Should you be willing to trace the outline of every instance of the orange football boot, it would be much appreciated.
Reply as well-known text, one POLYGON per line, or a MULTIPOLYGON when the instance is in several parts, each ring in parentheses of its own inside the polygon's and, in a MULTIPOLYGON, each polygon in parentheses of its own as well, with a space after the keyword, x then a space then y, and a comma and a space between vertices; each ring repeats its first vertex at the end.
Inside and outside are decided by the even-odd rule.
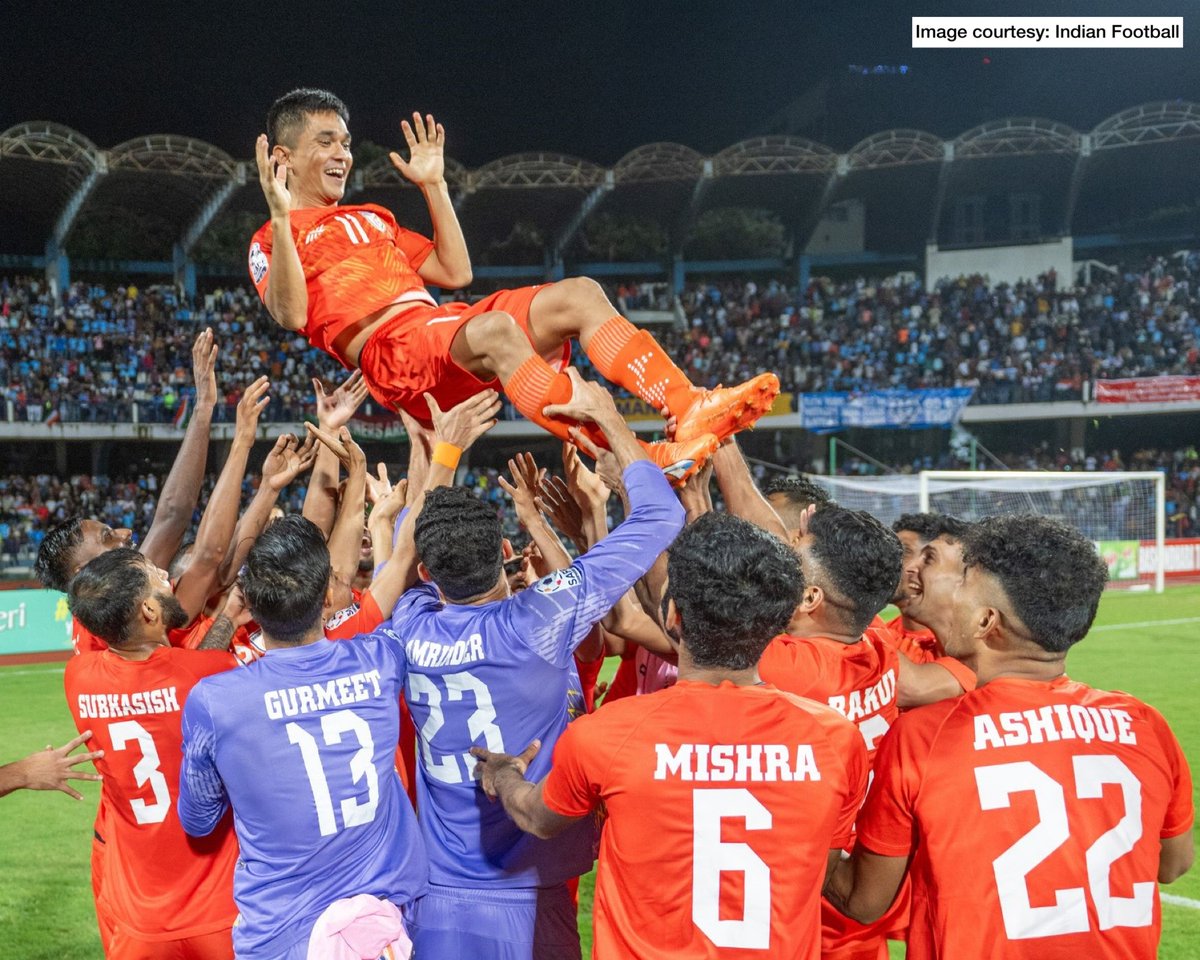
POLYGON ((779 379, 774 373, 765 373, 734 387, 719 387, 715 389, 698 391, 695 399, 685 412, 675 413, 677 420, 675 442, 683 442, 707 434, 713 434, 721 441, 752 425, 771 408, 780 391, 779 379))
POLYGON ((703 434, 686 441, 662 441, 651 443, 640 441, 649 458, 658 466, 674 487, 680 486, 688 478, 700 470, 719 447, 720 441, 712 434, 703 434))

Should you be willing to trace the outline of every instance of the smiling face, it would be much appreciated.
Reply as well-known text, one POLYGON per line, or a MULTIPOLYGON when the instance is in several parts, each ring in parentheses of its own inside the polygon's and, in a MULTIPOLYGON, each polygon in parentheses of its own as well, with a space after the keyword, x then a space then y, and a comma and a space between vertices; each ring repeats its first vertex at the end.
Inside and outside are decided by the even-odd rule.
POLYGON ((961 543, 946 536, 939 536, 922 547, 911 562, 904 567, 903 586, 908 598, 900 604, 901 611, 910 618, 928 627, 941 639, 942 634, 950 630, 955 604, 955 592, 963 580, 964 569, 961 543))
POLYGON ((303 126, 295 129, 287 139, 291 142, 275 144, 272 157, 275 161, 288 167, 288 187, 296 207, 327 206, 337 204, 343 197, 353 163, 351 152, 351 136, 345 123, 337 113, 331 110, 306 114, 303 126))

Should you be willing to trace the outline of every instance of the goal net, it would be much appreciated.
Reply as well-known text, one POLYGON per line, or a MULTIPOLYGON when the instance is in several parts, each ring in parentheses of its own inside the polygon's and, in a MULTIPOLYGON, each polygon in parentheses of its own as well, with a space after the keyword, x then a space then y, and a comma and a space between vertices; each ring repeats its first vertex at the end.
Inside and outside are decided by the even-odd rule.
POLYGON ((1054 517, 1072 525, 1096 542, 1114 584, 1151 583, 1160 593, 1164 585, 1165 477, 1159 472, 924 471, 918 474, 864 478, 814 477, 842 506, 869 511, 889 526, 902 513, 932 511, 945 513, 970 521, 997 514, 1030 513, 1054 517))

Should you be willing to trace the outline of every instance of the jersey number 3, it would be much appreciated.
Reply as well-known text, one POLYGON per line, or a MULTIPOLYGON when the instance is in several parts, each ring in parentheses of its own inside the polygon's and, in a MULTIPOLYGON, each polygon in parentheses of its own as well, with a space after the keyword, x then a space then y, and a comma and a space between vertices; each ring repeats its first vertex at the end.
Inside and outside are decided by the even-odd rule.
MULTIPOLYGON (((1070 838, 1064 786, 1031 762, 1025 761, 976 768, 975 773, 982 810, 1008 809, 1012 793, 1033 792, 1040 820, 1036 825, 992 862, 1006 934, 1011 940, 1028 939, 1087 932, 1090 921, 1083 887, 1056 890, 1054 905, 1032 907, 1026 876, 1070 838)), ((1101 931, 1119 927, 1145 927, 1152 922, 1155 882, 1132 883, 1132 897, 1112 896, 1109 874, 1113 863, 1131 851, 1142 835, 1141 786, 1135 775, 1119 758, 1109 755, 1085 755, 1073 757, 1075 793, 1082 800, 1102 798, 1105 783, 1119 787, 1124 803, 1124 815, 1113 827, 1096 839, 1085 853, 1087 879, 1101 931)))
POLYGON ((154 802, 150 803, 140 798, 129 801, 137 824, 151 824, 164 822, 169 810, 171 801, 166 779, 159 768, 160 760, 156 745, 150 733, 137 721, 129 720, 111 724, 108 731, 115 751, 123 751, 129 742, 136 741, 142 753, 142 757, 132 769, 138 788, 149 784, 153 792, 154 802))

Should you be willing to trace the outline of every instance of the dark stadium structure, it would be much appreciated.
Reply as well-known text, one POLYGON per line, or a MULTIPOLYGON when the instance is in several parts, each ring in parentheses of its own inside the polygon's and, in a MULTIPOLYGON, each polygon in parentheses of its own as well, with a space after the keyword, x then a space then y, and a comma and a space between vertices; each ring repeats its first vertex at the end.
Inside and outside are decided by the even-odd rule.
MULTIPOLYGON (((1194 239, 1200 216, 1200 104, 1181 100, 1146 104, 1121 111, 1085 133, 1051 120, 1013 117, 985 123, 949 141, 912 128, 889 130, 869 136, 842 154, 804 137, 777 135, 748 138, 708 158, 679 143, 653 143, 631 150, 609 170, 577 157, 538 151, 503 157, 471 171, 449 158, 445 174, 472 248, 516 251, 512 257, 477 257, 476 276, 556 279, 574 273, 667 279, 679 290, 687 273, 751 270, 785 271, 804 283, 812 269, 836 265, 916 264, 927 242, 949 249, 1072 237, 1078 253, 1124 244, 1194 239), (689 261, 684 255, 690 230, 706 211, 742 206, 772 212, 784 226, 785 256, 753 260, 689 261), (638 262, 594 262, 578 241, 590 218, 603 214, 646 218, 665 229, 667 254, 638 262), (821 218, 845 201, 859 202, 866 213, 861 245, 849 251, 805 252, 821 218), (506 248, 518 224, 526 234, 506 248)), ((175 135, 148 135, 105 150, 66 126, 42 121, 19 123, 0 135, 0 268, 40 270, 64 284, 73 270, 170 275, 194 293, 197 274, 231 275, 232 264, 208 264, 196 253, 207 233, 234 230, 266 213, 254 166, 202 141, 175 135), (101 235, 128 223, 122 246, 136 255, 118 262, 105 259, 101 235)), ((415 229, 428 229, 422 196, 381 156, 355 169, 345 202, 379 202, 415 229)))

